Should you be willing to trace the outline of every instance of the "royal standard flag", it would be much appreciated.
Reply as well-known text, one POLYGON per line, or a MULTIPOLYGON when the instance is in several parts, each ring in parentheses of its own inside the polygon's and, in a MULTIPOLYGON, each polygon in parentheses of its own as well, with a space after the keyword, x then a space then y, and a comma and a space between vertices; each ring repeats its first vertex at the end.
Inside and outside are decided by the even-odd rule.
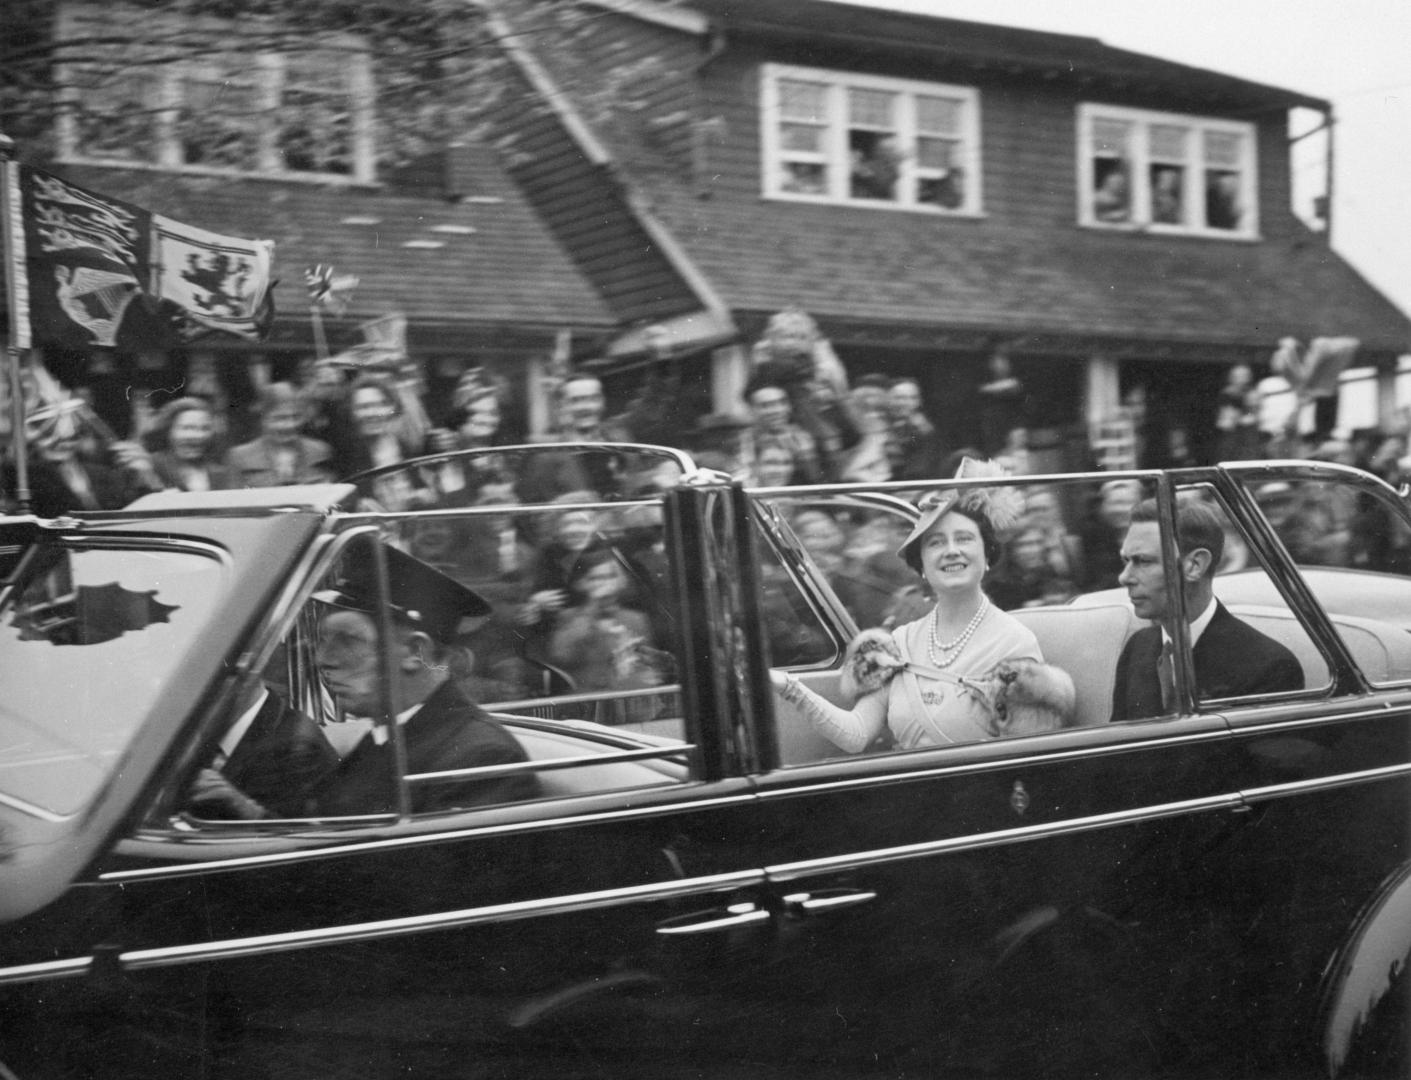
POLYGON ((220 235, 84 189, 32 167, 3 162, 3 219, 10 341, 17 349, 50 343, 73 348, 107 346, 130 350, 174 347, 213 335, 259 340, 266 333, 273 314, 270 293, 273 243, 220 235))

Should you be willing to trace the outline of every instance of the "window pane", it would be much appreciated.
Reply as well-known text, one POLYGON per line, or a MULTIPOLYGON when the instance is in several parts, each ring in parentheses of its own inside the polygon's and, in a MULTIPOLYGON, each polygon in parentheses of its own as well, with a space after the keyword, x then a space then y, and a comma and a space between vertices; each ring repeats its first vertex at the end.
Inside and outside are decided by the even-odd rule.
POLYGON ((158 76, 150 71, 93 72, 74 80, 81 90, 81 107, 76 115, 77 138, 76 143, 79 152, 88 156, 134 160, 150 160, 156 157, 158 84, 158 76))
POLYGON ((1149 130, 1149 150, 1152 157, 1177 161, 1184 160, 1186 156, 1186 140, 1189 129, 1178 125, 1152 124, 1149 130))
POLYGON ((258 164, 258 149, 261 130, 268 121, 262 114, 258 91, 254 85, 231 78, 231 73, 205 70, 187 73, 180 81, 177 132, 182 148, 182 160, 189 164, 252 168, 258 164))
POLYGON ((789 193, 812 194, 826 194, 828 190, 827 167, 821 164, 801 162, 786 162, 783 166, 783 175, 781 183, 782 190, 789 193))
POLYGON ((1206 224, 1211 228, 1231 230, 1239 229, 1243 216, 1240 194, 1241 182, 1239 173, 1221 170, 1206 170, 1206 224))
POLYGON ((825 129, 820 127, 798 123, 782 123, 780 127, 780 144, 784 151, 819 153, 823 152, 823 140, 825 129))
MULTIPOLYGON (((1411 681, 1411 623, 1405 615, 1411 607, 1411 528, 1404 510, 1390 493, 1377 487, 1345 481, 1249 480, 1245 482, 1279 537, 1358 666, 1373 684, 1411 681)), ((1264 583, 1248 582, 1251 589, 1264 583)))
POLYGON ((917 140, 917 165, 923 168, 947 169, 957 164, 959 160, 960 143, 956 140, 930 137, 924 137, 917 140))
POLYGON ((1126 122, 1102 118, 1094 118, 1092 128, 1093 149, 1095 154, 1123 157, 1127 155, 1131 125, 1126 122))
POLYGON ((187 552, 114 550, 42 542, 34 547, 25 574, 0 610, 0 669, 8 674, 0 717, 0 792, 49 812, 66 815, 80 812, 105 786, 165 688, 183 677, 182 664, 187 649, 222 600, 224 573, 219 561, 187 552))
POLYGON ((802 82, 794 80, 780 80, 778 86, 780 109, 781 115, 786 118, 817 122, 823 122, 827 119, 826 96, 827 87, 822 84, 802 82))
POLYGON ((916 98, 916 110, 918 131, 931 134, 952 135, 960 133, 964 104, 961 100, 921 95, 916 98))
POLYGON ((894 103, 897 96, 890 92, 855 89, 849 89, 849 121, 851 125, 890 129, 894 127, 894 103))
POLYGON ((896 198, 900 159, 894 137, 867 131, 852 131, 849 135, 851 160, 850 193, 853 198, 892 200, 896 198))
POLYGON ((1103 222, 1127 222, 1131 215, 1131 174, 1129 164, 1124 160, 1099 156, 1093 163, 1094 188, 1092 205, 1095 218, 1103 222))
POLYGON ((1240 164, 1240 150, 1243 139, 1237 134, 1226 132, 1206 131, 1204 135, 1204 155, 1206 167, 1236 169, 1240 164))
POLYGON ((947 209, 957 209, 964 205, 965 197, 965 181, 963 169, 955 168, 946 171, 941 177, 922 177, 917 180, 917 201, 923 204, 932 205, 947 209))
POLYGON ((1150 170, 1152 217, 1154 222, 1165 224, 1182 224, 1185 217, 1185 170, 1179 166, 1155 165, 1150 170))

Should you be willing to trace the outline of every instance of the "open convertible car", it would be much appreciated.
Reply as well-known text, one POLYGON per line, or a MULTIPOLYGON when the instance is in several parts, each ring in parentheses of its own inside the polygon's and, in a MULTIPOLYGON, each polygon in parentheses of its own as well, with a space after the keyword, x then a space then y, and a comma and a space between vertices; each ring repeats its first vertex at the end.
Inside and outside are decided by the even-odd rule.
POLYGON ((927 610, 919 581, 893 554, 914 520, 915 484, 746 490, 659 447, 560 445, 428 457, 328 487, 152 496, 121 512, 0 523, 0 1077, 1004 1076, 1406 1076, 1411 906, 1411 520, 1402 494, 1355 470, 1284 463, 1180 471, 1003 479, 1027 510, 988 586, 1076 686, 1074 724, 1034 734, 907 751, 882 743, 845 754, 770 690, 773 667, 836 699, 845 646, 860 629, 906 621, 927 610), (465 770, 410 770, 390 694, 372 716, 343 716, 315 661, 324 594, 369 537, 376 542, 374 615, 388 633, 389 552, 412 555, 481 594, 492 610, 458 628, 461 646, 439 663, 521 746, 526 760, 465 770), (1137 497, 1155 497, 1169 566, 1176 557, 1172 511, 1185 498, 1211 503, 1226 526, 1217 592, 1233 613, 1287 645, 1303 668, 1303 687, 1249 698, 1201 699, 1187 641, 1176 655, 1175 703, 1164 716, 1110 723, 1117 656, 1140 624, 1117 581, 1123 521, 1137 497), (203 780, 228 767, 232 726, 266 692, 303 716, 336 759, 367 738, 390 744, 382 812, 332 814, 316 799, 271 798, 240 815, 202 798, 203 780), (475 791, 533 792, 501 802, 475 791))

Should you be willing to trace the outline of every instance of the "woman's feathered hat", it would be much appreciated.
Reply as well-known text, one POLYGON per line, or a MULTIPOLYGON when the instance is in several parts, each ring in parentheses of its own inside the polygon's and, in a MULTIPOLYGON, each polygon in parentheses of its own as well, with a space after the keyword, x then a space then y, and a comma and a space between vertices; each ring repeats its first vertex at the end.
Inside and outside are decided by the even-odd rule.
MULTIPOLYGON (((905 560, 909 550, 949 511, 956 510, 969 516, 984 516, 997 538, 1018 524, 1024 510, 1025 501, 1021 489, 1012 486, 957 490, 948 489, 929 492, 919 498, 916 504, 920 513, 914 528, 896 551, 905 560)), ((1003 466, 996 462, 964 457, 954 479, 998 478, 1007 475, 1003 466)))

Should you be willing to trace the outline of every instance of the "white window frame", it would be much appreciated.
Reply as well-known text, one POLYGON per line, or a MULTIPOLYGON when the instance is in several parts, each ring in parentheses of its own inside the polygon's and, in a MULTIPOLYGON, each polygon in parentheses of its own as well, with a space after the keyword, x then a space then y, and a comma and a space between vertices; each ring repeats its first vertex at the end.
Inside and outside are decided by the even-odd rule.
POLYGON ((1078 221, 1082 226, 1106 230, 1135 231, 1238 240, 1259 239, 1259 169, 1256 125, 1246 122, 1081 102, 1077 109, 1077 185, 1078 221), (1129 212, 1125 221, 1099 220, 1093 207, 1096 179, 1093 125, 1098 118, 1130 125, 1133 131, 1127 147, 1130 166, 1129 212), (1230 230, 1205 224, 1205 175, 1204 136, 1208 133, 1231 135, 1239 137, 1239 205, 1244 208, 1239 226, 1230 230), (1179 223, 1156 222, 1153 213, 1151 166, 1165 163, 1163 158, 1151 155, 1149 137, 1152 126, 1171 125, 1187 128, 1183 220, 1179 223))
POLYGON ((949 216, 980 216, 982 211, 980 95, 976 88, 789 65, 766 64, 761 67, 760 97, 761 171, 764 198, 795 202, 837 204, 874 209, 929 212, 949 216), (849 89, 873 90, 897 95, 896 133, 900 146, 896 199, 853 197, 850 192, 847 93, 849 89), (944 175, 916 164, 917 97, 943 97, 960 101, 959 155, 964 194, 954 209, 918 200, 915 195, 918 180, 944 175), (779 82, 789 79, 825 85, 827 119, 824 126, 824 150, 817 154, 784 150, 779 135, 779 82), (785 161, 815 161, 827 167, 827 189, 816 194, 785 189, 785 161))
MULTIPOLYGON (((153 75, 154 138, 152 144, 130 158, 86 153, 73 110, 61 109, 56 124, 57 160, 64 164, 106 166, 140 170, 173 171, 189 175, 271 178, 324 185, 367 186, 376 184, 374 129, 375 94, 370 55, 363 43, 345 36, 321 43, 317 51, 339 50, 344 60, 340 65, 351 118, 350 145, 351 167, 349 173, 286 169, 279 150, 280 127, 270 124, 256 130, 256 145, 247 166, 187 163, 176 120, 184 79, 219 65, 220 58, 150 64, 153 75)), ((242 56, 258 74, 255 80, 265 109, 277 109, 289 69, 289 55, 281 52, 261 52, 242 56)), ((73 101, 83 93, 72 76, 66 78, 61 67, 60 94, 73 101)))

